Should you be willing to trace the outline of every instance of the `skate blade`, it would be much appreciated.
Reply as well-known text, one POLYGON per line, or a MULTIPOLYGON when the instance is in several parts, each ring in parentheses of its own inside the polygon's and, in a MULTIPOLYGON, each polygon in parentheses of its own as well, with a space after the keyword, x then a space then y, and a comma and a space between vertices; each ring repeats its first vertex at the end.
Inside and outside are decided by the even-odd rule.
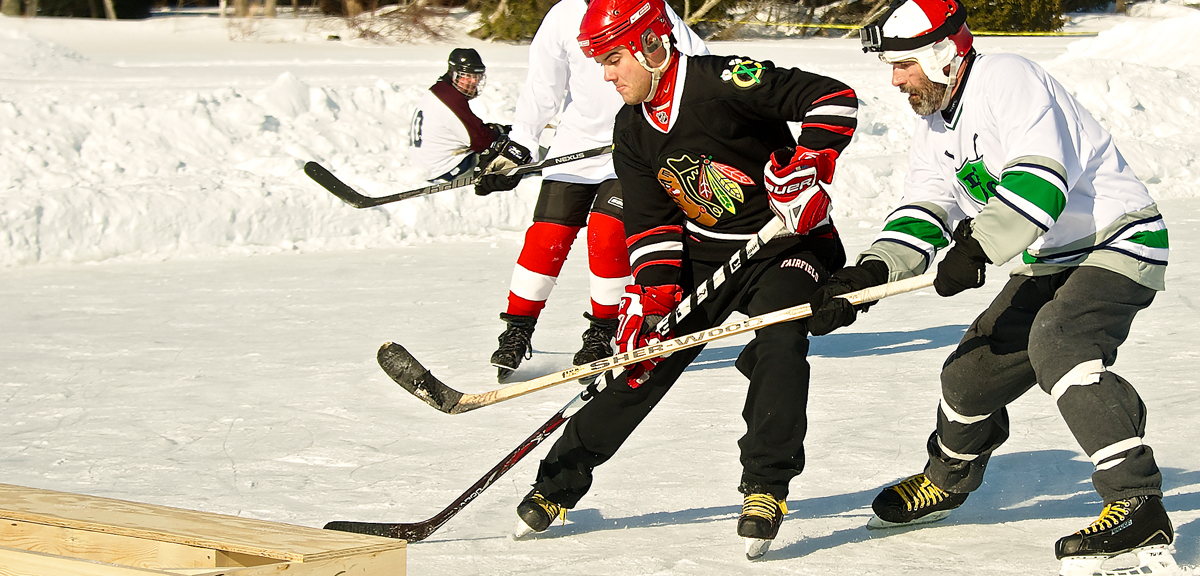
POLYGON ((1167 545, 1161 545, 1137 549, 1128 553, 1112 556, 1086 556, 1063 558, 1060 576, 1135 576, 1154 575, 1173 576, 1181 573, 1167 545), (1131 567, 1105 569, 1103 566, 1107 561, 1135 554, 1139 564, 1131 567))
POLYGON ((884 520, 874 515, 868 521, 866 527, 869 529, 885 529, 905 527, 926 524, 938 521, 945 518, 950 514, 951 510, 936 511, 909 522, 903 523, 895 523, 884 520))
POLYGON ((747 559, 752 561, 757 560, 764 556, 767 552, 771 544, 772 540, 768 540, 753 538, 744 538, 745 544, 745 551, 747 559))
POLYGON ((522 520, 518 519, 516 524, 510 535, 513 540, 519 541, 532 539, 532 537, 537 533, 522 520))
POLYGON ((508 379, 516 370, 506 367, 500 366, 496 364, 491 364, 497 368, 497 381, 501 383, 508 379))

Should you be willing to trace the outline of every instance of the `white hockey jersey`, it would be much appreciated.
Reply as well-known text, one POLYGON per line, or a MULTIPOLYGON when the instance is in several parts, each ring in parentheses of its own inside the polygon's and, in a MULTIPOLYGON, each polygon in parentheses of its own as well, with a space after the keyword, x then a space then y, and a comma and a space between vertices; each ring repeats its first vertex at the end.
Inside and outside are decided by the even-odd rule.
POLYGON ((483 124, 468 101, 443 82, 438 82, 419 99, 411 117, 409 136, 410 164, 427 169, 424 179, 432 179, 446 174, 483 149, 496 137, 490 133, 482 134, 483 124), (452 103, 462 108, 459 112, 466 118, 460 118, 434 90, 440 89, 452 103))
POLYGON ((1153 199, 1119 153, 1110 134, 1057 81, 1036 64, 1018 55, 978 55, 970 68, 948 122, 941 112, 920 118, 914 134, 902 206, 891 214, 875 242, 858 259, 877 258, 888 264, 893 280, 921 273, 930 266, 938 249, 949 246, 951 232, 963 218, 974 218, 973 234, 992 263, 1001 264, 1022 253, 1023 263, 1014 269, 1012 275, 1045 275, 1083 264, 1113 270, 1157 291, 1165 289, 1165 268, 1168 256, 1167 228, 1153 199))
MULTIPOLYGON (((583 55, 578 45, 579 27, 587 7, 585 0, 560 0, 545 16, 530 45, 528 75, 518 99, 510 138, 536 153, 543 130, 561 110, 562 114, 547 153, 550 158, 611 144, 615 116, 624 103, 612 85, 604 80, 601 65, 583 55)), ((543 177, 548 180, 592 184, 616 178, 610 154, 543 169, 543 177)), ((667 5, 667 17, 671 21, 678 49, 685 54, 698 55, 709 53, 703 42, 667 5)))

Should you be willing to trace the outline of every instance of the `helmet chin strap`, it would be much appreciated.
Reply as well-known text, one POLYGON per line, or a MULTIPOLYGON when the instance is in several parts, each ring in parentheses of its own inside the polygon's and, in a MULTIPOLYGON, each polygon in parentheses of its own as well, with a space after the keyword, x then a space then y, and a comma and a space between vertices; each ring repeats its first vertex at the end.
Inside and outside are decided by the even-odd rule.
POLYGON ((652 78, 649 92, 642 102, 648 102, 652 100, 656 93, 658 85, 664 73, 671 63, 673 50, 671 45, 669 36, 661 36, 662 46, 666 49, 667 55, 662 64, 656 67, 650 65, 642 51, 637 52, 635 56, 640 65, 646 70, 651 73, 652 78))
POLYGON ((951 100, 957 86, 958 74, 963 58, 956 55, 951 61, 949 65, 950 70, 948 76, 947 88, 944 94, 941 102, 937 110, 941 111, 945 110, 951 100))

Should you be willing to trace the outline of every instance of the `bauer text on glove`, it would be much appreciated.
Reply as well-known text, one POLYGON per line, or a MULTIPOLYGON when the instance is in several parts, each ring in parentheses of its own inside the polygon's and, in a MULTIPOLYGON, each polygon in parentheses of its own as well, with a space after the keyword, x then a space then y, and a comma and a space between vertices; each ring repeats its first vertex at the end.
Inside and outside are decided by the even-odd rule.
POLYGON ((830 149, 815 151, 800 147, 788 147, 774 151, 764 168, 764 186, 769 195, 771 209, 780 217, 789 231, 805 235, 816 227, 828 222, 831 208, 831 199, 820 183, 831 184, 838 152, 830 149))

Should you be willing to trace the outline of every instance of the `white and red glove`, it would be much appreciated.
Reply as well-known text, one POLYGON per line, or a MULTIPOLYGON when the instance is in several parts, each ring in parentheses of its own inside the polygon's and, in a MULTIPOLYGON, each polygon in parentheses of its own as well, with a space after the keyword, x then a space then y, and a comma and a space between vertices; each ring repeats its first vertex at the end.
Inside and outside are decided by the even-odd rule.
POLYGON ((782 219, 788 230, 800 234, 806 234, 829 219, 831 200, 828 194, 819 183, 831 183, 838 153, 831 149, 815 151, 802 147, 788 147, 774 151, 764 169, 764 186, 769 196, 771 209, 782 219))
MULTIPOLYGON (((670 337, 670 334, 658 333, 657 326, 662 318, 670 314, 682 298, 682 289, 677 285, 646 286, 636 285, 628 285, 621 299, 619 311, 619 324, 616 336, 619 346, 619 352, 624 353, 660 342, 670 337)), ((649 359, 627 366, 628 383, 631 388, 636 388, 648 379, 650 371, 663 357, 649 359)))

